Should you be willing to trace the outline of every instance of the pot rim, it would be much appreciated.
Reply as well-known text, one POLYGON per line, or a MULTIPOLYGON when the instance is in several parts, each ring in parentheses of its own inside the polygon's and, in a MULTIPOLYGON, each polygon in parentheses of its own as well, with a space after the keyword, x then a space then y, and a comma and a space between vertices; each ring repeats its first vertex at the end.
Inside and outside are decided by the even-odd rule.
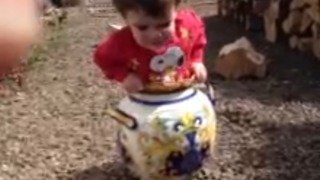
POLYGON ((156 106, 167 105, 181 102, 189 99, 197 95, 198 91, 196 88, 190 88, 179 92, 175 92, 173 93, 160 95, 142 94, 133 94, 129 96, 129 99, 134 102, 136 103, 145 105, 150 106, 156 106))

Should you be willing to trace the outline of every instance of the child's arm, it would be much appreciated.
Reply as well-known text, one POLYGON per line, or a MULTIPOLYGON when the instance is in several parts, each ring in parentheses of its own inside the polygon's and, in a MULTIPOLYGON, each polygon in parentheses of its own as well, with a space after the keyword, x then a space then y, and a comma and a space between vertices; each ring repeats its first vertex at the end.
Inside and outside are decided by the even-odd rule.
POLYGON ((205 31, 205 27, 203 22, 201 18, 193 11, 190 11, 190 15, 189 20, 192 25, 191 27, 192 29, 192 37, 193 37, 192 41, 193 45, 192 45, 190 53, 191 53, 190 59, 192 62, 193 63, 203 63, 204 57, 204 52, 207 42, 205 31))
POLYGON ((201 83, 206 81, 207 77, 207 71, 205 66, 203 62, 204 62, 204 53, 205 47, 207 43, 204 24, 202 20, 194 11, 190 10, 185 13, 185 22, 192 34, 191 37, 192 37, 191 42, 191 46, 189 50, 190 54, 190 58, 189 61, 191 65, 191 68, 194 74, 197 81, 201 83))
POLYGON ((123 82, 123 81, 128 74, 128 68, 127 63, 125 60, 118 58, 120 56, 119 51, 117 45, 112 37, 111 37, 104 40, 99 44, 94 53, 94 62, 102 71, 106 77, 107 78, 111 80, 114 80, 118 82, 123 82))
POLYGON ((104 74, 108 79, 116 81, 120 83, 125 90, 129 93, 133 93, 139 91, 143 89, 143 85, 142 82, 138 76, 130 71, 129 68, 128 61, 124 60, 124 58, 118 58, 122 56, 119 47, 116 42, 119 42, 119 40, 115 40, 111 35, 111 37, 104 40, 98 46, 94 54, 94 61, 97 66, 101 69, 104 74))

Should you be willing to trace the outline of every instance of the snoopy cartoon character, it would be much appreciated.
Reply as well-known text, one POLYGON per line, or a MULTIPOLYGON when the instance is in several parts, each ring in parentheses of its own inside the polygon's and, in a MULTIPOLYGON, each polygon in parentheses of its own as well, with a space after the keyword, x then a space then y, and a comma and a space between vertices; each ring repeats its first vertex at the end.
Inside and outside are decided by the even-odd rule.
POLYGON ((150 69, 153 71, 150 76, 150 79, 152 82, 164 84, 171 84, 176 82, 177 80, 177 71, 180 66, 184 63, 184 53, 180 47, 175 46, 170 48, 163 54, 155 56, 151 59, 150 65, 150 69))

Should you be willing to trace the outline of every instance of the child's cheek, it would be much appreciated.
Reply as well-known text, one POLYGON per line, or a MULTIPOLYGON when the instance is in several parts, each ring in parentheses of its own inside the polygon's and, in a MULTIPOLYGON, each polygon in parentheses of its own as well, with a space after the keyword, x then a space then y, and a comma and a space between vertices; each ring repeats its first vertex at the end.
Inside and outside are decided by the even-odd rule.
POLYGON ((167 40, 171 40, 173 38, 174 32, 169 29, 170 30, 166 30, 164 33, 164 35, 167 40))
POLYGON ((146 42, 147 36, 145 32, 137 30, 138 29, 131 29, 135 40, 138 44, 144 46, 142 45, 146 44, 146 42))
POLYGON ((174 36, 175 32, 175 27, 173 23, 169 28, 165 30, 165 35, 166 33, 167 37, 172 38, 174 36))
POLYGON ((155 37, 151 35, 149 34, 151 33, 141 33, 140 35, 141 41, 141 45, 147 48, 150 48, 152 46, 155 39, 155 37))

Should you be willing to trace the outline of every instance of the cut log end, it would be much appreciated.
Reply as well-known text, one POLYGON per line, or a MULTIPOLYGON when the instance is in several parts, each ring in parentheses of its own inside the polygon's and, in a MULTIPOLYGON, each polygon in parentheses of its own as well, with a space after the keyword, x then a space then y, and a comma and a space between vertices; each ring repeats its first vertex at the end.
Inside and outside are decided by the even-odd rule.
POLYGON ((258 53, 252 45, 249 40, 244 37, 242 37, 232 43, 224 45, 221 49, 219 55, 217 59, 213 68, 214 72, 222 76, 228 80, 236 80, 248 76, 253 76, 259 78, 265 77, 266 73, 267 66, 265 58, 262 54, 258 53))

